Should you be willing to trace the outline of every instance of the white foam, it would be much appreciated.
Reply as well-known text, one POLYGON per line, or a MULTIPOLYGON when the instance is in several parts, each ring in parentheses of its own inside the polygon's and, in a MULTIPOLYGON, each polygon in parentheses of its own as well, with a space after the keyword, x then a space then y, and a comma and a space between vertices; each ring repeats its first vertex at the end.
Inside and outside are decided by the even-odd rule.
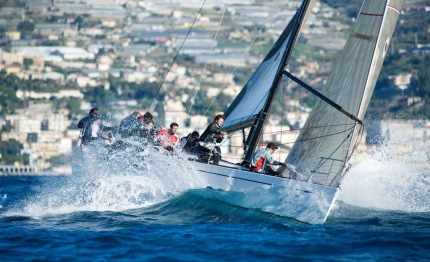
POLYGON ((188 162, 179 157, 172 157, 154 150, 143 160, 135 154, 128 152, 121 153, 107 161, 104 153, 97 154, 85 158, 85 167, 81 173, 74 175, 55 185, 51 183, 42 186, 41 193, 25 200, 20 206, 8 211, 6 215, 17 215, 30 216, 35 218, 81 211, 118 211, 146 207, 168 200, 189 189, 201 187, 203 182, 197 180, 188 162))
POLYGON ((410 212, 430 212, 430 164, 421 161, 423 153, 426 154, 425 149, 414 149, 412 153, 395 153, 388 144, 375 149, 363 162, 362 162, 353 167, 350 172, 346 177, 341 186, 342 190, 338 199, 348 204, 361 207, 410 212), (419 158, 420 161, 413 161, 419 158), (415 159, 414 156, 420 156, 415 159))

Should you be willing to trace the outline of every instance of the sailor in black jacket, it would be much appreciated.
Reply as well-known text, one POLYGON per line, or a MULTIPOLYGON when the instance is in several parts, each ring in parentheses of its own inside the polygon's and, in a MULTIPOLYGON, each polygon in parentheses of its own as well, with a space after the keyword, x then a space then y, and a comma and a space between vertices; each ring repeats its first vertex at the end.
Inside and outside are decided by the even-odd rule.
POLYGON ((78 122, 77 127, 81 129, 83 128, 87 128, 89 126, 95 121, 97 116, 98 116, 99 110, 98 108, 92 108, 89 112, 88 116, 85 117, 78 122))
POLYGON ((221 158, 221 148, 214 143, 221 143, 227 134, 225 131, 219 131, 224 122, 225 118, 222 114, 218 114, 214 119, 214 121, 208 126, 199 139, 200 145, 206 149, 205 151, 208 153, 212 152, 213 156, 213 164, 218 165, 221 158))

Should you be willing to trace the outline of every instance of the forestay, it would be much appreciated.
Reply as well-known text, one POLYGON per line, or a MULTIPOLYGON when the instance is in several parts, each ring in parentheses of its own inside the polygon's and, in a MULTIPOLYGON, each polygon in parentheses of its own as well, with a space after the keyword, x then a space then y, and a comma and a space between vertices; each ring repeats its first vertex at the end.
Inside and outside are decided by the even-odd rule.
MULTIPOLYGON (((361 119, 362 119, 366 111, 390 41, 399 13, 403 0, 366 0, 364 2, 354 28, 328 81, 323 90, 323 94, 361 119)), ((314 183, 333 186, 337 186, 346 170, 347 161, 351 155, 357 139, 360 125, 323 101, 318 100, 305 124, 303 129, 286 160, 287 164, 294 166, 296 171, 314 183)))
MULTIPOLYGON (((223 126, 223 130, 229 131, 233 131, 248 127, 252 125, 265 105, 270 89, 273 88, 276 81, 276 77, 279 76, 283 66, 286 62, 285 59, 290 51, 292 50, 287 48, 288 46, 293 47, 292 41, 295 41, 295 36, 293 32, 295 26, 298 21, 299 14, 304 5, 304 3, 297 12, 265 58, 236 98, 225 113, 226 119, 223 126)), ((316 0, 310 0, 305 11, 304 19, 300 25, 299 31, 309 15, 316 0)))

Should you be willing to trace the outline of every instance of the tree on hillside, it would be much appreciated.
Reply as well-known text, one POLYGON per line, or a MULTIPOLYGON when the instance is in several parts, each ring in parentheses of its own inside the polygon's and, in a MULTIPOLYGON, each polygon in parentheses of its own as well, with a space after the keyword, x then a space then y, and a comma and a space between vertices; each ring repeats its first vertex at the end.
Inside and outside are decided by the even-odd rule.
POLYGON ((20 35, 24 38, 30 37, 30 36, 33 32, 35 28, 35 26, 32 22, 26 21, 22 21, 24 22, 20 22, 17 26, 17 30, 22 34, 20 35))
POLYGON ((69 163, 70 163, 70 157, 66 155, 62 154, 51 157, 51 158, 48 159, 48 163, 49 161, 53 166, 57 166, 66 165, 69 163))
POLYGON ((84 93, 85 95, 85 99, 91 102, 91 104, 95 105, 99 107, 103 107, 105 108, 109 106, 115 99, 116 101, 115 96, 116 97, 114 93, 108 90, 105 90, 104 86, 95 86, 97 87, 92 87, 84 93))
POLYGON ((21 158, 20 153, 21 149, 23 149, 23 145, 16 140, 13 139, 5 141, 1 141, 0 146, 0 163, 8 165, 12 165, 16 162, 21 162, 21 158))
POLYGON ((66 107, 70 112, 71 115, 76 114, 80 112, 81 103, 81 99, 73 97, 68 99, 66 107))
POLYGON ((25 69, 29 69, 29 66, 33 64, 34 60, 33 62, 33 59, 29 58, 24 58, 23 61, 24 67, 25 69))
POLYGON ((79 30, 81 29, 84 22, 84 20, 82 16, 78 16, 72 24, 72 25, 77 26, 78 31, 79 30))
POLYGON ((0 115, 4 115, 9 113, 13 113, 15 109, 21 106, 22 101, 16 97, 16 90, 22 86, 23 81, 19 79, 16 75, 12 74, 8 75, 3 71, 1 71, 0 74, 0 115))
POLYGON ((418 77, 418 83, 419 91, 422 96, 430 96, 430 56, 426 56, 417 66, 417 70, 418 74, 417 79, 418 77))

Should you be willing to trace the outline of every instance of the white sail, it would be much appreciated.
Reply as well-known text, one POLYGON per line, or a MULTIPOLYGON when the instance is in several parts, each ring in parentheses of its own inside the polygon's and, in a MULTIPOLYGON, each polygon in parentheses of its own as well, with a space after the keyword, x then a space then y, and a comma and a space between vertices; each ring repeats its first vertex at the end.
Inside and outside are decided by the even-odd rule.
MULTIPOLYGON (((367 108, 377 80, 399 13, 403 0, 365 0, 356 21, 355 26, 323 91, 324 95, 361 119, 363 118, 367 108)), ((351 155, 357 139, 360 125, 325 102, 318 100, 305 124, 303 129, 286 160, 287 164, 294 166, 294 170, 314 183, 324 185, 337 186, 345 171, 348 159, 351 155)))
MULTIPOLYGON (((258 115, 265 105, 270 89, 272 88, 277 77, 283 69, 282 67, 285 62, 284 58, 290 50, 287 50, 287 45, 294 46, 289 43, 294 40, 293 29, 297 22, 299 14, 304 5, 303 3, 301 7, 296 13, 288 25, 274 45, 263 61, 254 73, 233 102, 225 112, 226 119, 223 126, 223 130, 236 130, 247 127, 253 124, 258 115)), ((311 0, 305 11, 305 15, 302 24, 307 18, 316 0, 311 0)), ((299 31, 300 31, 302 23, 300 26, 299 31)))

